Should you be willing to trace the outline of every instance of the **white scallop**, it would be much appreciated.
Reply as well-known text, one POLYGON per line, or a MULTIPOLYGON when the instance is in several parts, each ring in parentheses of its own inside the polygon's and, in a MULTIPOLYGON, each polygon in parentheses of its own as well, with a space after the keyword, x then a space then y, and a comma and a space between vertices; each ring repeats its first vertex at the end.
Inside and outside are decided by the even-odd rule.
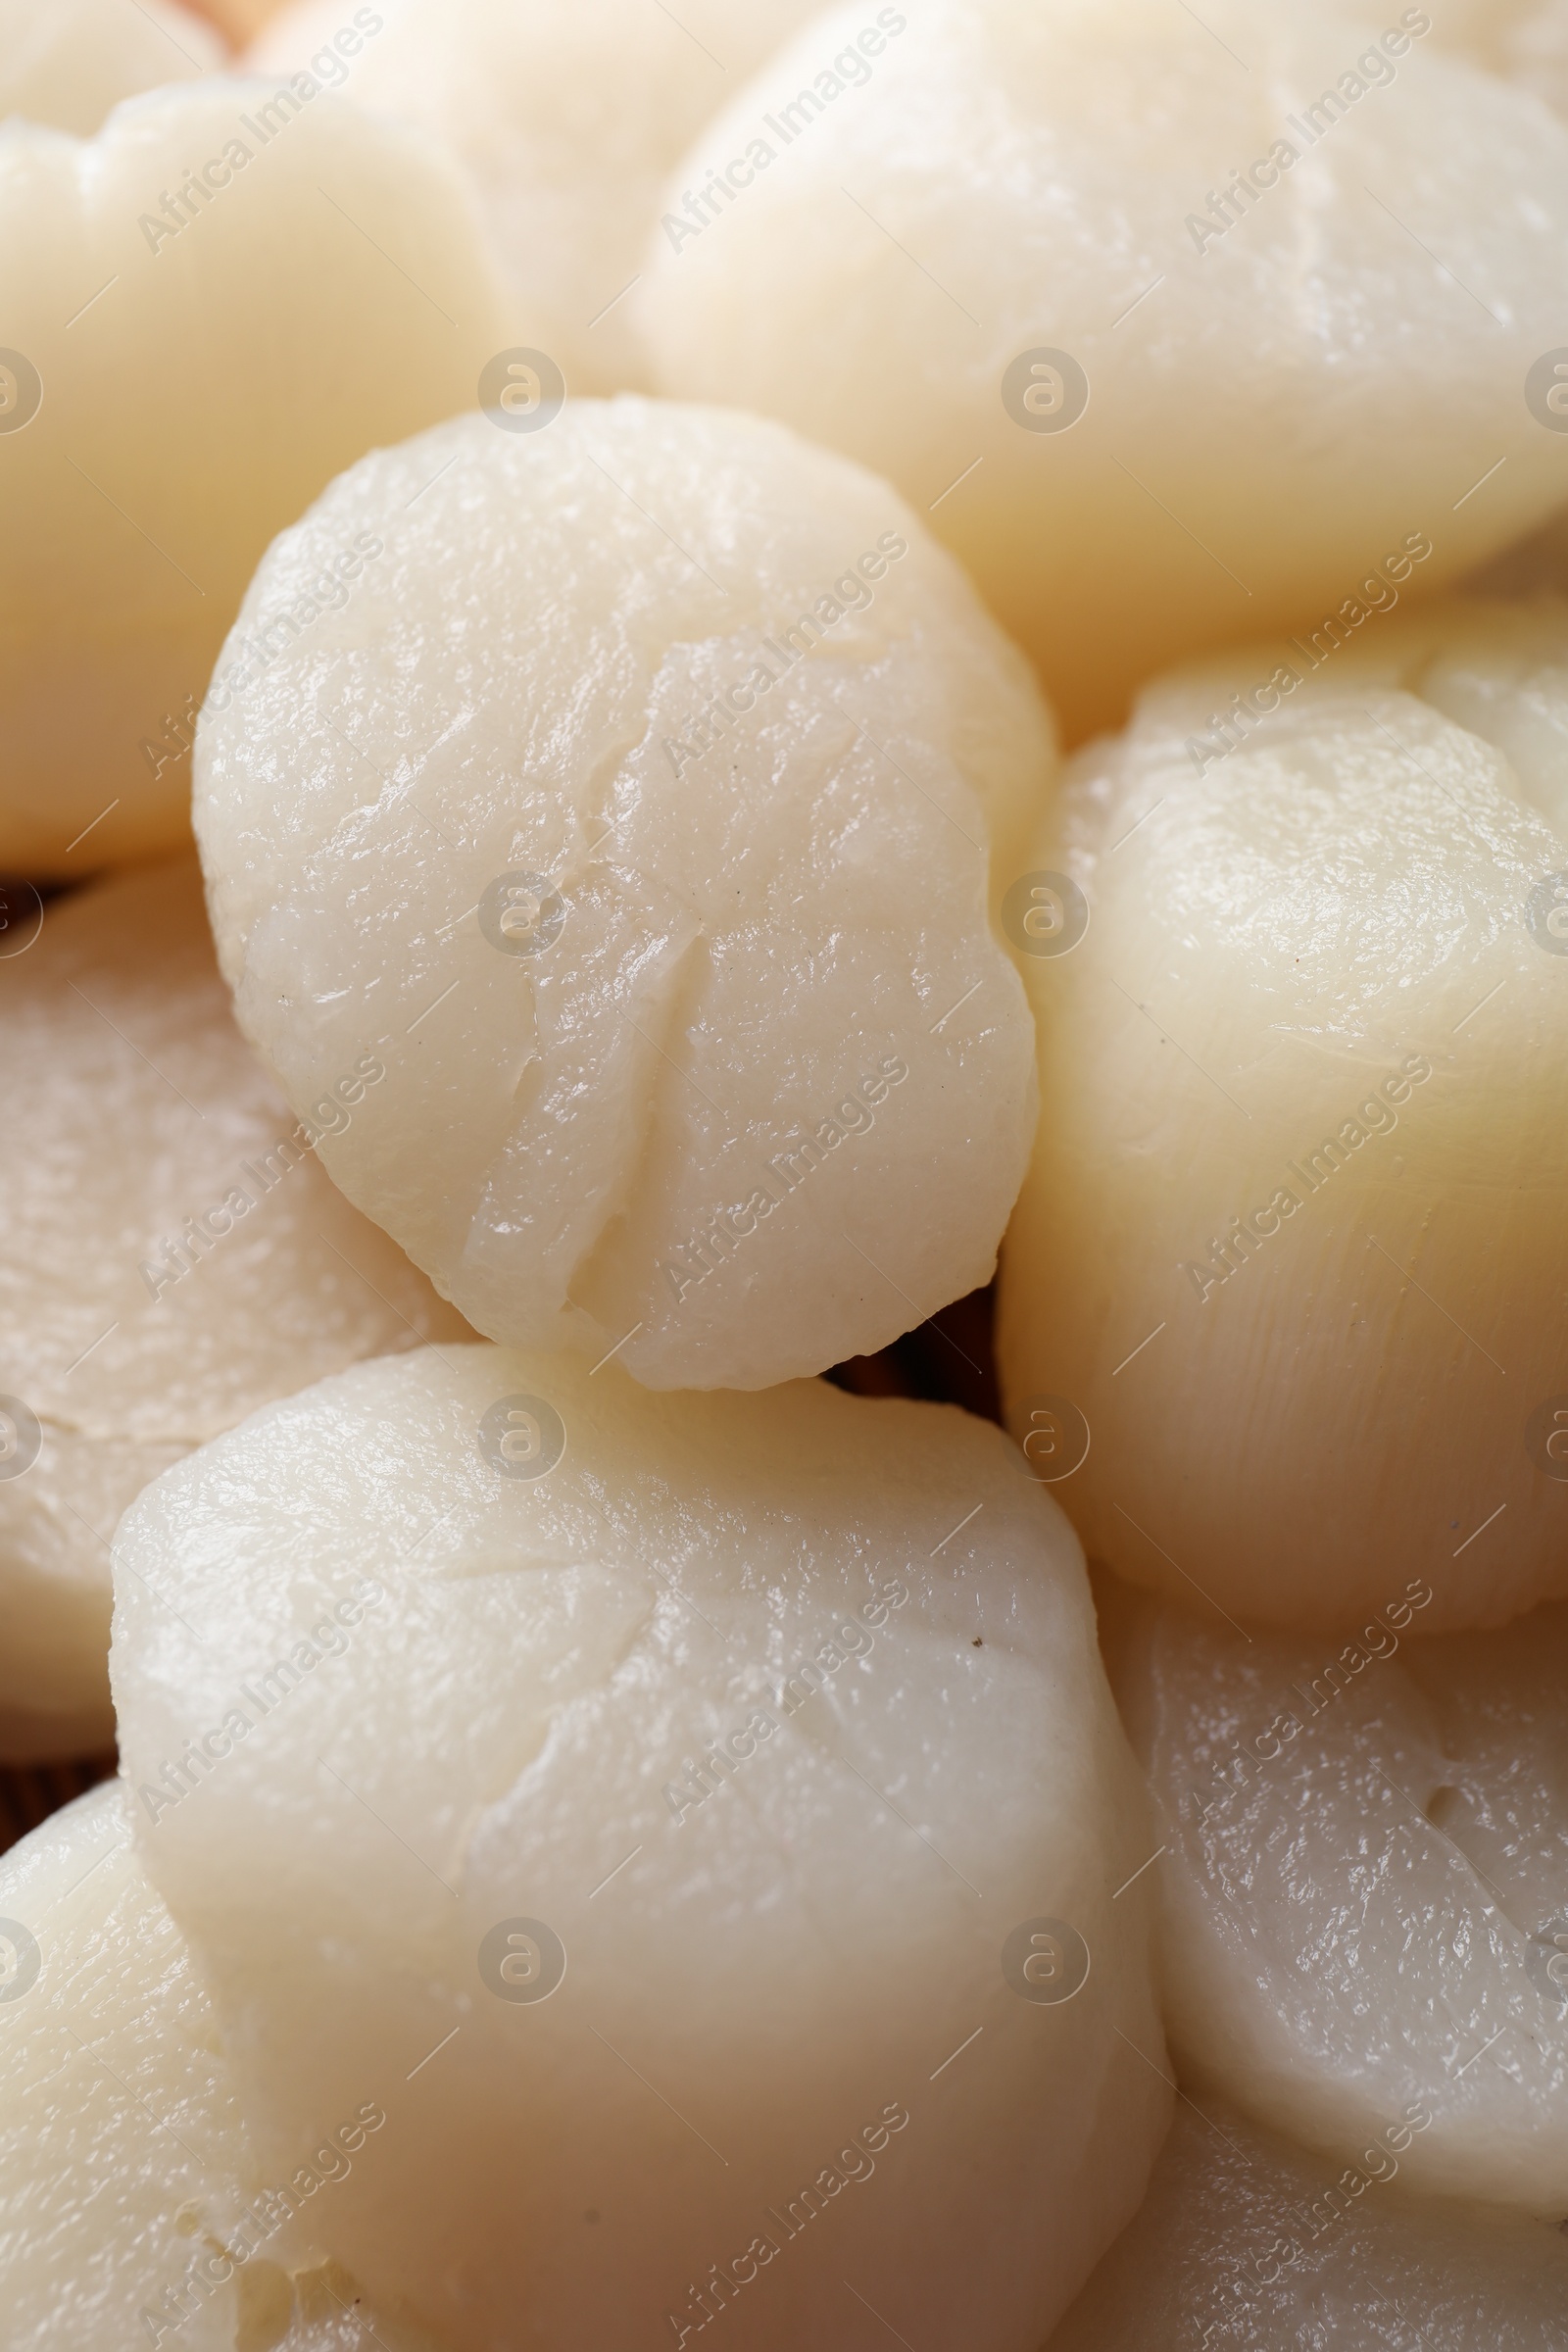
POLYGON ((269 19, 245 62, 258 74, 284 74, 317 65, 368 110, 431 131, 447 142, 471 172, 529 340, 548 349, 575 392, 607 391, 646 381, 625 297, 636 278, 665 180, 705 122, 784 39, 820 9, 821 0, 686 0, 674 12, 643 0, 394 0, 352 17, 341 0, 297 0, 269 19), (336 36, 373 15, 379 29, 347 57, 334 60, 336 36))
POLYGON ((908 2338, 1032 2352, 1137 2201, 1168 2114, 1148 1940, 1148 1841, 1143 1805, 1102 1676, 1079 1550, 1000 1431, 947 1407, 855 1398, 818 1382, 753 1396, 653 1396, 608 1368, 473 1347, 363 1366, 265 1411, 149 1490, 121 1531, 114 1674, 140 1852, 208 1973, 245 2111, 270 2165, 368 2094, 388 2115, 370 2162, 312 2207, 323 2248, 462 2347, 689 2340, 717 2313, 752 2352, 863 2340, 866 2304, 908 2338))
POLYGON ((1348 1641, 1233 1633, 1219 1618, 1143 1602, 1110 1650, 1123 1720, 1150 1774, 1161 1858, 1167 2019, 1174 2046, 1200 2105, 1207 2087, 1344 2164, 1358 2164, 1379 2139, 1396 2148, 1406 2183, 1432 2193, 1516 2206, 1555 2221, 1568 2212, 1568 1727, 1560 1700, 1568 1662, 1568 1604, 1550 1604, 1500 1632, 1430 1636, 1430 1585, 1390 1576, 1383 1604, 1348 1641), (1413 2108, 1425 2114, 1406 2145, 1396 2132, 1413 2108))
POLYGON ((491 1338, 618 1359, 649 1386, 760 1387, 873 1349, 988 1278, 1025 1162, 1035 1104, 1028 1009, 989 919, 992 860, 1007 871, 1054 767, 1050 723, 1026 669, 955 566, 882 481, 758 419, 635 400, 551 404, 518 378, 518 407, 457 422, 354 467, 267 556, 208 702, 197 754, 197 817, 215 927, 240 1022, 300 1106, 368 1035, 389 1069, 371 1112, 322 1149, 333 1177, 491 1338), (294 640, 261 626, 313 580, 332 549, 369 535, 385 548, 348 604, 294 640))
POLYGON ((1568 2248, 1559 2226, 1494 2208, 1404 2193, 1399 2157, 1384 2143, 1345 2168, 1311 2155, 1207 2097, 1200 2114, 1181 2104, 1144 2205, 1052 2338, 1048 2352, 1148 2352, 1153 2346, 1223 2352, 1350 2345, 1364 2352, 1559 2352, 1568 2339, 1568 2248))
MULTIPOLYGON (((370 2311, 357 2283, 312 2249, 311 2205, 256 2166, 200 1973, 135 1856, 120 1784, 108 1783, 54 1815, 0 1860, 0 2229, 6 2247, 6 2352, 127 2352, 131 2344, 219 2352, 355 2352, 368 2319, 388 2352, 440 2352, 381 2310, 370 2311)), ((330 2196, 358 2160, 374 2166, 375 2138, 351 2124, 352 2156, 334 2132, 312 2195, 330 2196)))
POLYGON ((0 954, 0 1755, 67 1754, 109 1745, 113 1733, 105 1667, 110 1618, 109 1543, 122 1510, 153 1476, 267 1400, 370 1354, 464 1334, 464 1327, 381 1233, 353 1210, 314 1163, 308 1133, 361 1118, 376 1088, 374 1054, 361 1053, 319 1090, 309 1129, 296 1121, 235 1032, 214 960, 193 861, 118 879, 47 906, 13 888, 0 954))

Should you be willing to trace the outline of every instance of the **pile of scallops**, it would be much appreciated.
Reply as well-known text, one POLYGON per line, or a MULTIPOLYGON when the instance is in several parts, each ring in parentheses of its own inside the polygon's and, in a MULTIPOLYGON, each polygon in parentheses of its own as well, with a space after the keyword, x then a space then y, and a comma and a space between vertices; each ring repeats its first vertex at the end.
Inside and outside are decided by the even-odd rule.
POLYGON ((1568 0, 233 0, 0 1, 0 1766, 96 1781, 0 1860, 0 2348, 87 2352, 1568 2352, 1568 0))

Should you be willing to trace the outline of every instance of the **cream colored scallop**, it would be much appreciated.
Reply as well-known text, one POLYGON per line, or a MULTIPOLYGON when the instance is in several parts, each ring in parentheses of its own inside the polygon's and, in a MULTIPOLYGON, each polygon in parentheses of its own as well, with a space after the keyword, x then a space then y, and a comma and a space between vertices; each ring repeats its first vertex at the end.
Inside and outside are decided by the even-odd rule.
POLYGON ((1237 1634, 1214 1613, 1143 1602, 1110 1648, 1113 1685, 1155 1802, 1168 2031, 1200 2105, 1208 2087, 1346 2165, 1392 2146, 1406 2183, 1431 2193, 1511 2205, 1556 2222, 1568 2207, 1568 1728, 1560 1701, 1568 1663, 1568 1604, 1552 1603, 1499 1632, 1430 1637, 1432 1583, 1390 1572, 1381 1601, 1348 1641, 1237 1634))
POLYGON ((382 1233, 360 1217, 325 1179, 309 1151, 308 1132, 362 1119, 379 1082, 368 1041, 318 1092, 309 1127, 299 1125, 236 1034, 214 963, 194 863, 182 863, 101 885, 42 909, 19 890, 7 894, 15 953, 0 956, 0 1755, 62 1754, 109 1745, 114 1735, 105 1668, 109 1627, 109 1544, 122 1510, 151 1478, 265 1401, 368 1354, 464 1335, 464 1327, 382 1233))
POLYGON ((1431 534, 1430 580, 1453 579, 1564 495, 1564 442, 1526 408, 1526 371, 1562 339, 1568 132, 1535 103, 1420 33, 1424 10, 1260 9, 1243 0, 1195 11, 1152 0, 936 0, 908 9, 856 0, 806 29, 706 131, 669 184, 665 215, 633 296, 662 391, 759 409, 880 467, 966 563, 996 612, 1033 655, 1072 738, 1121 720, 1131 688, 1167 662, 1243 634, 1313 624, 1404 533, 1431 534), (734 165, 729 194, 687 205, 734 165))
POLYGON ((1009 1420, 1033 1453, 1071 1473, 1057 1490, 1095 1557, 1178 1599, 1201 1592, 1242 1622, 1338 1628, 1413 1575, 1431 1578, 1434 1626, 1493 1626, 1568 1590, 1564 1301, 1568 1295, 1568 1122, 1559 1076, 1568 1053, 1568 613, 1561 605, 1441 607, 1403 620, 1385 608, 1328 637, 1246 649, 1148 689, 1127 735, 1086 749, 1029 866, 1069 876, 1094 906, 1086 938, 1069 955, 1029 955, 1048 1111, 1004 1260, 999 1345, 1009 1420), (1080 1468, 1052 1433, 1077 1430, 1069 1404, 1093 1434, 1080 1468))
POLYGON ((217 69, 224 55, 222 42, 203 20, 171 0, 0 0, 0 121, 16 115, 82 136, 90 136, 117 103, 143 90, 194 78, 217 69))
POLYGON ((321 1148, 331 1175, 490 1337, 617 1358, 649 1386, 761 1387, 876 1348, 987 1278, 1026 1162, 1035 1102, 1029 1012, 988 915, 992 861, 1009 866, 1055 765, 1049 720, 1026 668, 952 564, 881 480, 760 420, 625 398, 551 411, 460 420, 353 468, 265 560, 212 691, 197 751, 197 819, 219 945, 241 1023, 301 1107, 369 1034, 389 1072, 367 1115, 321 1148), (367 534, 385 546, 350 603, 260 666, 253 652, 265 614, 287 607, 335 548, 367 534))
POLYGON ((275 2168, 308 2131, 370 2093, 387 2109, 374 2157, 312 2208, 324 2249, 464 2347, 689 2341, 717 2317, 749 2351, 863 2341, 863 2301, 908 2339, 1032 2352, 1138 2200, 1168 2113, 1149 1949, 1145 1810, 1100 1668, 1082 1554, 999 1430, 947 1407, 855 1398, 814 1381, 753 1396, 650 1396, 618 1370, 476 1347, 363 1366, 269 1409, 149 1489, 120 1534, 114 1675, 140 1853, 204 1967, 261 2157, 275 2168))
POLYGON ((1051 2339, 1051 2352, 1258 2352, 1341 2344, 1371 2352, 1561 2352, 1568 2339, 1568 2246, 1555 2224, 1456 2200, 1410 2197, 1398 2180, 1399 2159, 1382 2144, 1364 2169, 1316 2157, 1206 2097, 1200 2115, 1180 2104, 1145 2204, 1051 2339))
MULTIPOLYGON (((284 88, 214 78, 130 99, 90 142, 17 121, 0 131, 0 527, 8 554, 0 589, 0 723, 7 751, 0 785, 0 872, 72 880, 108 864, 168 855, 188 839, 189 741, 213 662, 267 541, 364 450, 472 405, 481 365, 511 338, 500 290, 485 262, 471 199, 453 163, 418 135, 371 122, 308 79, 284 88)), ((366 565, 366 551, 332 545, 292 617, 345 596, 366 565)))
MULTIPOLYGON (((358 104, 440 135, 471 172, 530 341, 545 347, 576 392, 607 391, 646 381, 626 295, 636 279, 665 181, 706 121, 787 37, 821 9, 821 0, 686 0, 674 12, 645 0, 381 0, 382 28, 347 62, 347 87, 358 104)), ((246 61, 256 73, 283 74, 323 61, 332 78, 334 38, 356 23, 340 0, 298 0, 269 21, 246 61)))
MULTIPOLYGON (((200 1973, 136 1858, 120 1784, 109 1783, 57 1813, 0 1860, 0 2228, 6 2247, 6 2352, 127 2352, 131 2344, 208 2352, 355 2352, 368 2320, 390 2352, 441 2352, 365 2299, 355 2281, 313 2249, 309 2199, 257 2170, 200 1973)), ((339 2139, 312 2195, 330 2196, 354 2165, 339 2139)), ((373 2168, 377 2141, 360 2130, 361 2162, 373 2168)))

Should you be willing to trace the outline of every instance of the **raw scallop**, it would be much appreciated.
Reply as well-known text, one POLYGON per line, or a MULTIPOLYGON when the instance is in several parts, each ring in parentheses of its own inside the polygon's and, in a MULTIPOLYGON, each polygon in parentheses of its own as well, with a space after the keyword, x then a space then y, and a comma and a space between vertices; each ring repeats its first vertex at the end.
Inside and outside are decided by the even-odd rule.
POLYGON ((476 1347, 362 1366, 265 1411, 154 1485, 120 1535, 114 1677, 140 1852, 205 1970, 259 2155, 271 2167, 368 2094, 388 2113, 374 2157, 312 2209, 324 2250, 465 2348, 688 2341, 716 2314, 745 2352, 865 2342, 870 2310, 912 2341, 1032 2352, 1138 2201, 1169 2111, 1150 1970, 1146 1810, 1101 1672, 1080 1551, 999 1430, 949 1407, 856 1398, 815 1381, 755 1396, 650 1396, 618 1370, 476 1347))
POLYGON ((105 1668, 110 1615, 109 1542, 122 1508, 159 1472, 264 1402, 367 1355, 467 1334, 380 1231, 353 1211, 314 1162, 309 1137, 364 1117, 381 1069, 366 1039, 297 1122, 235 1032, 214 961, 193 861, 111 881, 47 906, 13 887, 0 957, 0 1756, 65 1754, 109 1744, 113 1735, 105 1668))
POLYGON ((1377 2172, 1381 2149, 1393 2151, 1406 2185, 1438 2194, 1510 2205, 1554 2221, 1568 2214, 1568 1725, 1561 1700, 1568 1673, 1568 1604, 1549 1604, 1500 1632, 1429 1636, 1431 1586, 1390 1579, 1382 1606, 1344 1643, 1273 1634, 1250 1640, 1167 1605, 1140 1602, 1111 1646, 1112 1679, 1131 1738, 1151 1777, 1163 1901, 1167 2022, 1185 2080, 1200 2103, 1209 2088, 1339 2162, 1377 2172))
POLYGON ((137 1862, 120 1784, 109 1783, 57 1813, 0 1860, 0 2233, 5 2245, 7 2352, 130 2352, 131 2345, 210 2352, 359 2352, 368 2320, 387 2352, 441 2352, 368 2308, 355 2282, 312 2248, 310 2196, 331 2196, 359 2163, 375 2168, 375 2101, 294 2154, 315 2184, 307 2191, 257 2170, 204 1987, 175 1926, 137 1862))
MULTIPOLYGON (((545 348, 575 392, 610 391, 646 380, 625 296, 639 274, 646 238, 657 220, 663 184, 707 120, 782 41, 820 9, 820 0, 685 0, 674 10, 635 0, 382 0, 378 29, 348 58, 346 89, 359 105, 440 135, 471 172, 529 338, 545 348)), ((271 17, 245 61, 258 74, 286 74, 332 55, 334 38, 349 19, 342 0, 301 0, 271 17)))
POLYGON ((1418 1575, 1432 1581, 1431 1627, 1495 1625, 1568 1590, 1568 609, 1478 605, 1393 615, 1399 590, 1381 572, 1355 631, 1246 649, 1148 688, 1127 735, 1084 751, 1028 867, 1075 917, 1020 960, 1033 977, 1047 1112, 1004 1257, 998 1344, 1010 1422, 1097 1556, 1130 1579, 1241 1621, 1339 1629, 1418 1575))
POLYGON ((1033 655, 1072 740, 1123 718, 1130 689, 1174 659, 1250 634, 1309 626, 1351 597, 1368 566, 1413 532, 1432 541, 1426 580, 1453 579, 1568 494, 1564 440, 1526 406, 1526 374, 1564 340, 1568 129, 1532 99, 1437 45, 1426 10, 1089 0, 931 0, 906 8, 857 1, 812 24, 709 126, 673 177, 633 295, 661 391, 770 413, 885 472, 962 559, 1000 617, 1033 655))
POLYGON ((1156 2167, 1149 2197, 1050 2341, 1049 2352, 1561 2352, 1568 2343, 1568 2241, 1554 2224, 1458 2201, 1411 2198, 1396 2184, 1399 2159, 1384 2149, 1367 2170, 1325 2163, 1204 2097, 1201 2114, 1183 2104, 1156 2167))
MULTIPOLYGON (((0 529, 7 557, 0 592, 0 873, 75 880, 107 865, 170 855, 188 840, 189 748, 213 662, 268 541, 364 451, 475 405, 481 368, 512 339, 501 290, 485 262, 473 201, 454 163, 432 141, 368 120, 305 76, 309 89, 211 78, 129 99, 91 141, 19 121, 0 125, 0 529)), ((359 596, 380 551, 365 539, 327 544, 286 608, 251 612, 265 646, 359 596)))
POLYGON ((1035 1106, 1031 1026, 1022 991, 990 919, 993 872, 1011 874, 1054 768, 1050 723, 1027 670, 957 570, 882 481, 767 422, 626 398, 557 412, 519 375, 516 407, 454 423, 355 466, 267 556, 215 682, 197 750, 197 819, 219 950, 242 1025, 300 1108, 370 1038, 389 1074, 364 1117, 321 1149, 332 1177, 490 1338, 617 1358, 650 1387, 762 1387, 876 1348, 988 1279, 1026 1163, 1035 1106), (299 595, 336 547, 370 533, 386 549, 352 600, 257 670, 247 652, 260 616, 299 595))

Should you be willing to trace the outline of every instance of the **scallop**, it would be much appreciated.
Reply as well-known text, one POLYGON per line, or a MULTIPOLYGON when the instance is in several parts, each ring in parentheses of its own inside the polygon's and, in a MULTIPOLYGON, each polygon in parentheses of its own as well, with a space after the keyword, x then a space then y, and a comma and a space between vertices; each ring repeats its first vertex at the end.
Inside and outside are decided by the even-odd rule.
POLYGON ((110 1782, 59 1811, 0 1860, 0 2224, 6 2242, 7 2352, 124 2352, 133 2344, 202 2352, 354 2352, 367 2320, 388 2352, 433 2352, 430 2343, 368 2305, 356 2281, 313 2252, 309 2199, 373 2159, 385 2114, 371 2101, 328 2125, 301 2165, 314 2183, 308 2192, 257 2170, 199 1970, 137 1859, 121 1786, 110 1782))
MULTIPOLYGON (((456 165, 429 140, 366 119, 306 73, 286 82, 188 81, 126 101, 92 140, 16 120, 0 127, 0 531, 9 554, 0 594, 0 722, 8 751, 0 790, 0 873, 62 880, 172 854, 189 841, 190 744, 213 663, 268 542, 363 452, 476 404, 481 368, 512 337, 504 297, 484 256, 473 199, 456 165)), ((328 547, 286 610, 255 615, 264 638, 302 630, 354 596, 379 550, 352 542, 328 547)))
POLYGON ((1324 2352, 1335 2343, 1353 2344, 1358 2352, 1559 2352, 1568 2341, 1568 2246, 1555 2224, 1457 2199, 1409 2197, 1399 2180, 1400 2158, 1383 2143, 1355 2163, 1337 2168, 1206 2097, 1200 2111, 1184 2103, 1158 2162, 1148 2199, 1050 2341, 1055 2352, 1250 2352, 1260 2344, 1324 2352))
POLYGON ((1438 44, 1427 9, 1174 7, 1162 0, 937 0, 909 9, 856 1, 808 26, 704 132, 671 179, 632 305, 662 392, 772 414, 886 472, 966 564, 1002 620, 1035 658, 1071 740, 1123 720, 1130 690, 1168 662, 1241 637, 1311 625, 1410 532, 1432 541, 1425 580, 1454 580, 1563 496, 1556 419, 1526 404, 1527 377, 1562 350, 1561 257, 1568 220, 1568 130, 1531 98, 1438 44))
POLYGON ((106 1671, 110 1609, 109 1544, 122 1510, 152 1477, 269 1399, 372 1353, 471 1335, 380 1231, 357 1215, 319 1170, 311 1138, 361 1118, 385 1071, 368 1047, 322 1087, 304 1121, 290 1113, 233 1027, 205 923, 199 875, 192 859, 114 879, 48 906, 13 886, 0 948, 0 1755, 61 1755, 109 1745, 113 1735, 106 1671))
POLYGON ((1009 873, 1055 769, 1050 720, 1027 670, 953 564, 884 482, 764 421, 635 399, 560 404, 523 357, 491 408, 357 466, 268 554, 213 685, 197 749, 197 820, 217 939, 241 1023, 299 1108, 369 1040, 388 1070, 368 1113, 320 1148, 333 1179, 489 1338, 617 1360, 650 1387, 762 1387, 873 1349, 987 1280, 1025 1167, 1036 1103, 1030 1013, 995 922, 992 864, 1009 873), (264 617, 300 595, 337 548, 371 536, 384 551, 350 601, 257 663, 264 617))
POLYGON ((1128 732, 1083 752, 1017 885, 1016 927, 1039 1016, 1045 1115, 1004 1259, 998 1343, 1010 1423, 1097 1556, 1133 1581, 1245 1624, 1341 1629, 1416 1576, 1432 1582, 1431 1627, 1494 1626, 1568 1591, 1568 1384, 1558 1336, 1568 1288, 1568 1126, 1560 1078, 1568 1045, 1568 613, 1561 604, 1440 606, 1402 615, 1398 564, 1368 577, 1349 614, 1298 639, 1245 649, 1148 688, 1128 732))
POLYGON ((1560 1700, 1568 1658, 1568 1604, 1550 1603, 1499 1632, 1430 1635, 1432 1583, 1390 1578, 1382 1604, 1344 1642, 1272 1634, 1249 1638, 1166 1604, 1139 1600, 1114 1638, 1112 1682, 1154 1798, 1169 2033, 1187 2082, 1200 2107, 1210 2089, 1341 2164, 1392 2180, 1391 2152, 1405 2187, 1513 2208, 1555 2223, 1568 2211, 1568 1732, 1560 1700))
POLYGON ((270 17, 245 63, 258 74, 287 74, 302 68, 328 75, 366 109, 429 130, 461 157, 480 191, 485 219, 525 325, 575 392, 605 392, 646 381, 626 297, 638 278, 646 237, 657 220, 663 184, 708 119, 771 53, 820 8, 820 0, 688 0, 675 12, 639 0, 388 0, 351 16, 340 0, 298 0, 270 17))
POLYGON ((1146 1809, 1099 1664, 1088 1587, 1072 1534, 999 1430, 948 1407, 854 1397, 822 1382, 746 1395, 652 1396, 620 1371, 475 1346, 362 1365, 273 1406, 153 1484, 120 1533, 114 1678, 139 1853, 204 1973, 259 2162, 273 2178, 367 2098, 386 2112, 373 2153, 311 2205, 321 2252, 456 2347, 694 2340, 720 2317, 753 2352, 862 2339, 871 2313, 908 2338, 1033 2352, 1139 2200, 1169 2108, 1152 1977, 1146 1809))

